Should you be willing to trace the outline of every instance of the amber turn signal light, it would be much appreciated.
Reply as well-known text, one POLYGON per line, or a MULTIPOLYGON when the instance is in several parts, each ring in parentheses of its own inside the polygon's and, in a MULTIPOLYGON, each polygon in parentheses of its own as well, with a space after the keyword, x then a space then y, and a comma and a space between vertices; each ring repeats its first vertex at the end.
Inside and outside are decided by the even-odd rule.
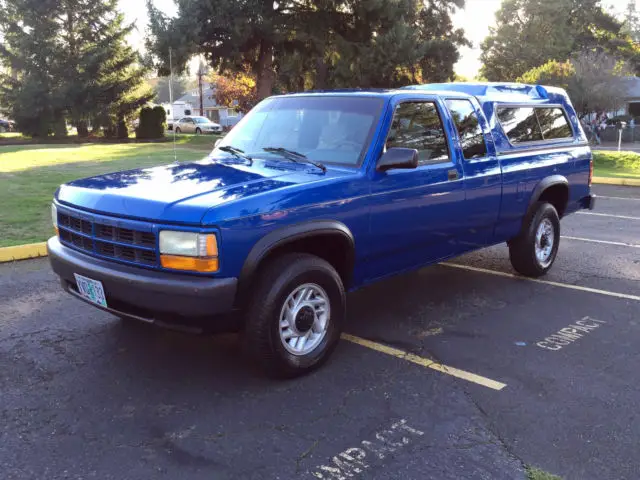
POLYGON ((162 268, 187 271, 193 271, 207 273, 215 272, 218 270, 219 266, 218 258, 204 258, 184 256, 166 255, 160 255, 162 268))

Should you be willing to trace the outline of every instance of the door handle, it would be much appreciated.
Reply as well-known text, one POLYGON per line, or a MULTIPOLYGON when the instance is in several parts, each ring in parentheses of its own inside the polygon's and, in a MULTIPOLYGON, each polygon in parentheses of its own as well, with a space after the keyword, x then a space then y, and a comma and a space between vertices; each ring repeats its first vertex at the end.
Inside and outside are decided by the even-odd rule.
POLYGON ((450 181, 457 180, 459 177, 458 171, 455 169, 453 169, 448 171, 448 180, 450 181))

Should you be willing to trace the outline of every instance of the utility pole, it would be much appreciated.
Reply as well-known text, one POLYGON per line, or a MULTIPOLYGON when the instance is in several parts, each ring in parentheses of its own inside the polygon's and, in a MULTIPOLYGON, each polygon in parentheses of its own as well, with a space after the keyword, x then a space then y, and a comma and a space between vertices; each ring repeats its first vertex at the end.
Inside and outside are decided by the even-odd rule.
POLYGON ((200 112, 200 116, 204 116, 203 95, 203 77, 206 76, 207 72, 204 64, 201 59, 199 66, 197 74, 198 78, 199 100, 200 112))

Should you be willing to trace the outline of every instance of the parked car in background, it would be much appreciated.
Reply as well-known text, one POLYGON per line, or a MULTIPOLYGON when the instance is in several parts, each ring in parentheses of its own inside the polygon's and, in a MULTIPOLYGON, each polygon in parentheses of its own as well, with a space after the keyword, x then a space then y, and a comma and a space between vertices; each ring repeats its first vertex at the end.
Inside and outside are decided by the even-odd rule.
POLYGON ((175 125, 175 133, 189 133, 202 134, 221 133, 223 129, 219 124, 213 122, 206 117, 196 116, 189 117, 185 117, 179 120, 175 125))
POLYGON ((0 119, 0 133, 11 131, 15 130, 14 122, 4 119, 0 119))
MULTIPOLYGON (((559 88, 512 84, 447 84, 415 86, 411 89, 292 94, 265 99, 242 119, 205 159, 93 177, 63 184, 55 194, 51 215, 58 234, 48 241, 49 259, 66 292, 114 315, 165 325, 201 325, 221 331, 243 331, 249 352, 271 373, 292 377, 316 368, 328 358, 338 342, 346 320, 346 292, 401 273, 506 241, 514 270, 525 276, 540 277, 552 268, 560 242, 560 218, 594 206, 595 196, 591 194, 592 154, 567 94, 559 88)), ((181 124, 201 125, 188 117, 181 124)), ((542 292, 540 302, 550 301, 542 292)))

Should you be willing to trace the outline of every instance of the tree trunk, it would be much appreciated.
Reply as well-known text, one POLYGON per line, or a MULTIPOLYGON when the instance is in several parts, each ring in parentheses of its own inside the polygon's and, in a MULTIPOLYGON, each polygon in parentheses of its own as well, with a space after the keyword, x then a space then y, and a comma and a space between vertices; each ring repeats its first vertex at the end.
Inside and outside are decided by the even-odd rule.
POLYGON ((273 61, 274 49, 273 44, 265 40, 261 42, 258 60, 256 68, 257 88, 257 96, 259 101, 271 95, 272 93, 275 80, 275 76, 273 68, 273 61))
POLYGON ((127 139, 129 135, 128 128, 125 121, 124 117, 120 117, 117 122, 117 138, 120 139, 127 139))
POLYGON ((55 137, 67 137, 67 128, 65 119, 63 111, 57 111, 54 113, 54 117, 53 132, 55 137))
POLYGON ((317 90, 322 90, 327 88, 328 66, 323 57, 318 57, 316 61, 316 74, 315 78, 314 87, 317 90))
POLYGON ((78 122, 76 127, 77 129, 78 137, 83 138, 85 138, 89 136, 89 132, 87 124, 87 122, 83 120, 78 122))

